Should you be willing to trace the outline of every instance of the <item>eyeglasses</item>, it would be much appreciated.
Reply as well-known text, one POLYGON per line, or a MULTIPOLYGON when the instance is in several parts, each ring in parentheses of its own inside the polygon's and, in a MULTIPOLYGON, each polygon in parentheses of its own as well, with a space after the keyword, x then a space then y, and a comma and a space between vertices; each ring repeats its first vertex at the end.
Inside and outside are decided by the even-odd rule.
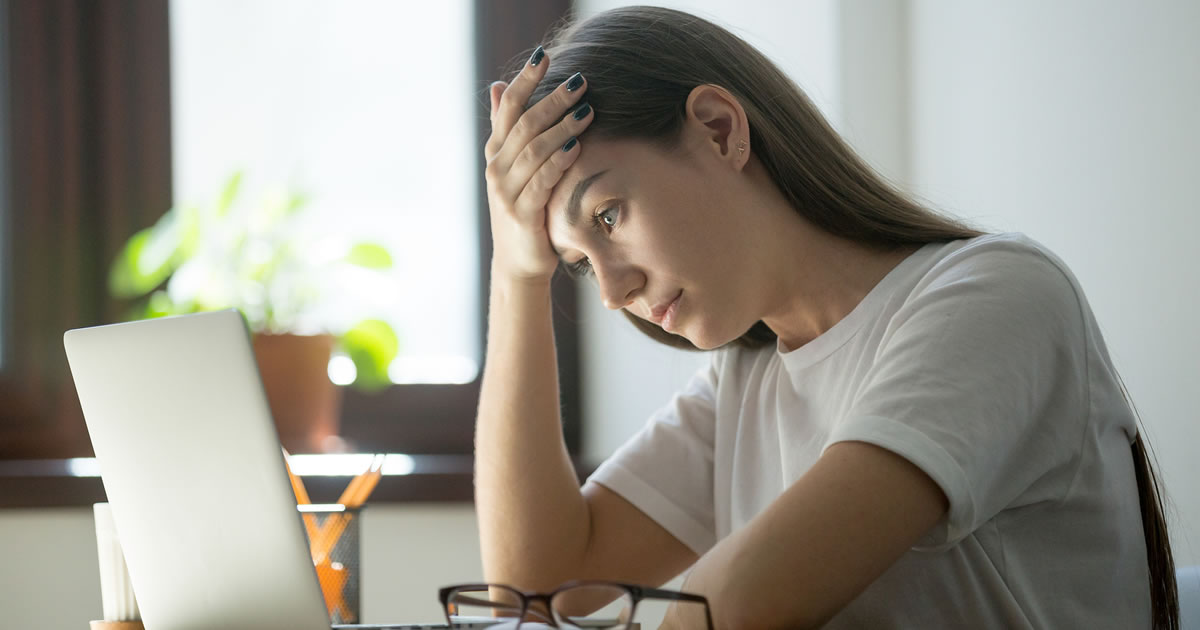
POLYGON ((498 617, 518 619, 517 628, 525 621, 543 623, 557 628, 570 629, 606 627, 630 630, 635 622, 638 603, 648 599, 703 604, 708 630, 713 630, 710 607, 706 598, 700 595, 614 582, 598 581, 570 581, 548 593, 523 592, 511 586, 499 584, 468 584, 448 586, 439 589, 439 599, 444 609, 448 625, 472 621, 476 618, 494 619, 498 617), (589 616, 602 608, 606 610, 619 610, 618 617, 605 620, 589 616))

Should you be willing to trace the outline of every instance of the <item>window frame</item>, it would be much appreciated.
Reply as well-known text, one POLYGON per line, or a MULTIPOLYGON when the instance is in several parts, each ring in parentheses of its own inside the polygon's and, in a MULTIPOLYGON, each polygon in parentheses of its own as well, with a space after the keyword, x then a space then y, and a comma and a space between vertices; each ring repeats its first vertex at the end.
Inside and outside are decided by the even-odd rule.
MULTIPOLYGON (((9 92, 8 88, 9 78, 9 53, 6 46, 0 45, 0 374, 6 369, 9 350, 9 335, 11 312, 11 267, 8 263, 11 231, 9 219, 9 207, 8 176, 11 162, 9 147, 9 92)), ((8 29, 8 0, 0 0, 0 42, 10 41, 8 29)))
POLYGON ((5 362, 0 372, 0 460, 90 454, 90 445, 62 346, 62 332, 69 328, 118 320, 121 307, 104 294, 107 264, 128 235, 148 224, 170 204, 169 84, 166 9, 158 2, 82 2, 75 0, 31 3, 3 0, 0 4, 6 31, 4 40, 4 131, 11 159, 4 163, 6 248, 1 273, 5 273, 5 362))

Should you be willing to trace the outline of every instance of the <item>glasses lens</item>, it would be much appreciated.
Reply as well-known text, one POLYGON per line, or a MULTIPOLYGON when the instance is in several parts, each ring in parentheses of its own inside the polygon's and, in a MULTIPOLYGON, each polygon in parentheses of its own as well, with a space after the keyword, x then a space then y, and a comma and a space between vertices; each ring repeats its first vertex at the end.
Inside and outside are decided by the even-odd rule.
POLYGON ((558 625, 564 629, 625 627, 629 621, 633 606, 633 602, 627 590, 621 587, 598 584, 596 585, 578 585, 558 592, 551 601, 552 612, 558 625))
POLYGON ((473 621, 488 621, 500 617, 517 617, 521 611, 521 596, 515 591, 499 585, 483 588, 460 588, 452 592, 447 601, 447 607, 452 623, 469 623, 473 621))

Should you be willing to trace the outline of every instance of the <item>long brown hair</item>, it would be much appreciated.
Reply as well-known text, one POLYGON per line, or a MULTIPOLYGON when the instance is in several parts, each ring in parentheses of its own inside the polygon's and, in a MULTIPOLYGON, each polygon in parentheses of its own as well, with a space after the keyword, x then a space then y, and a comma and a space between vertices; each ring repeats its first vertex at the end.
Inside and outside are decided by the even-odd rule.
MULTIPOLYGON (((871 169, 833 129, 800 87, 755 48, 716 24, 683 12, 658 7, 626 7, 603 12, 581 22, 568 18, 552 29, 545 47, 553 63, 525 106, 530 108, 579 70, 588 78, 586 100, 599 113, 583 134, 593 138, 642 140, 669 152, 679 148, 687 98, 695 86, 709 83, 725 88, 738 99, 748 118, 752 151, 796 211, 809 222, 831 234, 880 250, 976 237, 987 233, 916 202, 871 169)), ((1155 627, 1177 628, 1178 611, 1173 564, 1161 507, 1160 492, 1140 435, 1132 445, 1148 552, 1155 627)), ((626 317, 641 331, 657 341, 680 349, 697 350, 691 343, 623 310, 626 317)), ((775 342, 776 334, 760 320, 733 343, 756 349, 775 342)), ((514 57, 507 78, 517 75, 529 52, 514 57)))

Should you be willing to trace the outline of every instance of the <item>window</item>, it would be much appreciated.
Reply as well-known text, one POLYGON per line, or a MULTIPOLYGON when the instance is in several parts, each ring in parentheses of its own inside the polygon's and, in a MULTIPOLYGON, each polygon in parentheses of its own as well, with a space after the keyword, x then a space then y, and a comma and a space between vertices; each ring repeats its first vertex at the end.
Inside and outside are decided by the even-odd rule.
POLYGON ((261 0, 236 4, 174 0, 171 5, 172 142, 176 204, 215 197, 231 171, 245 171, 239 202, 257 203, 269 188, 283 186, 306 194, 309 231, 336 234, 352 242, 367 240, 385 244, 396 265, 383 286, 363 286, 357 301, 330 300, 314 319, 350 326, 356 318, 374 313, 389 322, 401 338, 400 354, 388 371, 394 383, 470 383, 477 378, 482 359, 476 191, 479 159, 473 118, 476 114, 471 0, 413 3, 374 0, 344 3, 261 0))
MULTIPOLYGON (((65 329, 122 320, 125 308, 105 293, 107 268, 130 234, 150 225, 191 187, 201 196, 211 194, 228 168, 247 168, 247 179, 267 183, 280 176, 322 194, 338 189, 328 182, 313 182, 312 175, 338 166, 357 186, 342 186, 340 191, 385 190, 348 166, 351 160, 304 166, 275 162, 275 172, 251 172, 249 164, 188 165, 187 132, 172 121, 171 80, 172 61, 168 7, 194 15, 209 3, 97 3, 82 0, 59 3, 0 3, 0 24, 8 26, 0 47, 10 77, 0 89, 0 136, 8 152, 23 158, 0 163, 0 207, 5 213, 0 236, 21 235, 2 242, 3 362, 0 368, 0 460, 85 457, 92 453, 61 344, 65 329), (180 134, 181 147, 172 148, 172 133, 180 134)), ((532 0, 512 4, 473 0, 437 19, 426 12, 444 10, 403 3, 379 4, 395 24, 396 39, 429 31, 429 20, 459 23, 467 57, 438 56, 464 76, 460 94, 432 106, 458 110, 455 141, 467 161, 454 176, 454 203, 468 208, 455 225, 430 229, 469 234, 466 254, 436 261, 455 266, 468 281, 449 282, 469 305, 458 318, 437 317, 457 332, 426 336, 422 322, 398 322, 413 354, 437 357, 481 355, 491 246, 481 172, 481 148, 488 132, 486 88, 510 59, 533 46, 568 9, 566 0, 532 0), (447 338, 449 345, 435 346, 422 336, 447 338)), ((374 395, 345 390, 342 413, 345 436, 364 450, 419 454, 470 453, 479 382, 477 374, 470 381, 396 385, 374 395)), ((566 437, 572 453, 580 449, 574 286, 564 277, 555 284, 555 322, 566 437)), ((407 141, 409 168, 423 167, 440 135, 424 125, 407 141)), ((362 229, 388 201, 355 196, 362 214, 345 224, 362 229)), ((262 1, 246 11, 274 11, 275 21, 295 26, 290 5, 262 1)), ((243 137, 259 142, 256 151, 279 150, 273 143, 292 142, 300 154, 304 138, 243 137)), ((237 43, 226 35, 208 37, 211 56, 237 43)), ((391 90, 399 81, 376 70, 362 74, 391 90)), ((394 115, 367 127, 383 132, 404 122, 394 115)), ((402 67, 427 64, 428 53, 413 50, 402 67)), ((401 261, 398 267, 427 271, 428 262, 401 261)), ((0 505, 21 505, 21 497, 0 496, 0 505)), ((333 12, 337 4, 298 5, 333 12)), ((434 102, 426 90, 417 94, 426 104, 434 102)), ((342 218, 341 206, 324 209, 342 218)), ((223 93, 226 99, 237 100, 235 90, 223 93)), ((427 192, 419 203, 435 204, 427 192)), ((326 120, 325 136, 336 135, 326 120)))
MULTIPOLYGON (((382 0, 350 3, 300 3, 270 0, 231 4, 173 0, 171 7, 172 128, 175 200, 182 203, 214 196, 228 173, 242 168, 251 187, 247 201, 281 183, 310 195, 311 225, 351 238, 382 241, 394 254, 393 292, 375 301, 401 338, 401 351, 388 373, 397 385, 375 395, 345 387, 340 434, 353 449, 422 453, 470 453, 482 362, 489 235, 479 233, 488 223, 482 192, 481 129, 470 121, 487 123, 486 88, 506 58, 535 43, 542 33, 530 35, 481 77, 478 44, 498 23, 482 20, 475 7, 490 13, 492 3, 457 0, 435 3, 400 3, 382 0)), ((557 299, 564 311, 559 334, 565 380, 575 381, 573 304, 562 304, 570 282, 563 282, 557 299)), ((323 319, 348 322, 363 314, 334 303, 323 319)), ((567 419, 573 447, 578 449, 578 412, 567 419)), ((524 10, 504 9, 527 18, 546 8, 521 2, 524 10)))

